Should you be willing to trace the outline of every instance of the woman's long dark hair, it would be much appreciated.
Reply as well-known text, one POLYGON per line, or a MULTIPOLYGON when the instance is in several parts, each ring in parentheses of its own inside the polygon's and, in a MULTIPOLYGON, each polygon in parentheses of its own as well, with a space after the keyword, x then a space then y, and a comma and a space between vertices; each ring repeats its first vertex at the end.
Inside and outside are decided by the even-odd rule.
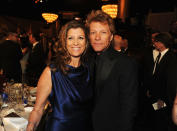
POLYGON ((88 45, 88 37, 85 26, 84 25, 82 22, 74 20, 71 21, 67 23, 61 28, 58 38, 58 49, 56 54, 56 58, 55 61, 51 62, 53 63, 55 67, 54 66, 54 70, 59 69, 65 74, 69 73, 68 72, 68 67, 66 65, 70 63, 71 59, 70 53, 69 55, 67 48, 66 47, 67 42, 66 44, 66 42, 68 31, 71 29, 81 28, 84 32, 86 40, 86 48, 84 52, 81 56, 81 64, 83 64, 86 60, 86 56, 85 58, 86 54, 88 45))

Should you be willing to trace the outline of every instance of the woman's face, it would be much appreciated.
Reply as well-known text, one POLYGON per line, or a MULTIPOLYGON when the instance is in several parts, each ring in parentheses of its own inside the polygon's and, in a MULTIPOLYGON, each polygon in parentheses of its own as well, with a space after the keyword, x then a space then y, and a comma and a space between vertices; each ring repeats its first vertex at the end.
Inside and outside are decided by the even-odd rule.
POLYGON ((79 59, 81 55, 82 55, 86 48, 86 39, 85 34, 83 30, 84 29, 78 28, 72 28, 68 30, 66 43, 66 47, 71 57, 71 58, 75 58, 79 57, 79 59))

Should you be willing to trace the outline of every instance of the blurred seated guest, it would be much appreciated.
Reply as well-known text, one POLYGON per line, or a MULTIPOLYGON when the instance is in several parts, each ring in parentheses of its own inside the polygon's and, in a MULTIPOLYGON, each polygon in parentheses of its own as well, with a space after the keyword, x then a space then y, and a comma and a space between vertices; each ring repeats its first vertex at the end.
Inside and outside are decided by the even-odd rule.
POLYGON ((37 86, 37 82, 42 72, 46 65, 45 62, 45 58, 43 48, 40 42, 39 43, 40 37, 38 34, 34 33, 29 35, 29 41, 32 45, 32 48, 29 54, 29 56, 27 61, 26 70, 26 81, 27 85, 32 86, 37 86))
POLYGON ((0 93, 4 92, 3 91, 4 85, 5 87, 4 83, 8 81, 7 80, 3 74, 3 70, 1 68, 0 70, 0 93))
POLYGON ((46 123, 46 131, 92 131, 91 121, 92 101, 93 92, 92 91, 92 87, 88 85, 90 85, 90 73, 89 69, 87 65, 84 61, 85 61, 85 55, 88 44, 85 27, 84 25, 77 21, 69 21, 61 30, 59 36, 59 46, 57 54, 57 58, 55 59, 54 63, 46 67, 41 76, 38 83, 37 88, 37 97, 35 105, 30 115, 28 122, 27 131, 31 131, 35 129, 38 125, 42 116, 44 107, 46 104, 48 97, 52 108, 52 112, 49 117, 46 123))
POLYGON ((8 80, 10 81, 12 79, 16 82, 21 82, 22 78, 22 71, 20 61, 21 60, 23 56, 19 43, 17 43, 18 38, 16 33, 10 32, 8 34, 7 32, 6 40, 0 44, 0 69, 3 69, 3 73, 8 80))

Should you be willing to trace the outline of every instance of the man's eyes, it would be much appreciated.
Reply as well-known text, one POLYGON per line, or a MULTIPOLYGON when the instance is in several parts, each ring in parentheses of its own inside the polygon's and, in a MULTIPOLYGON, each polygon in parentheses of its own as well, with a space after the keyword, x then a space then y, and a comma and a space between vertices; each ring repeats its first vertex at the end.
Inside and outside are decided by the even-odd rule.
POLYGON ((83 37, 79 37, 79 39, 83 40, 85 38, 83 37))
MULTIPOLYGON (((99 33, 105 34, 108 32, 105 31, 103 31, 99 33)), ((95 34, 97 32, 90 32, 90 34, 95 34)))

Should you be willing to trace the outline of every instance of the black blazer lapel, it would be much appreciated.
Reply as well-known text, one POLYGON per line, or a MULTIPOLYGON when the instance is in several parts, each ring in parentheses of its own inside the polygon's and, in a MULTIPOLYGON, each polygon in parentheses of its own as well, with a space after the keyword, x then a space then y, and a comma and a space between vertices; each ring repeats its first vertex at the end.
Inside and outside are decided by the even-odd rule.
POLYGON ((105 62, 102 63, 102 68, 100 72, 101 80, 101 81, 105 81, 108 77, 113 68, 114 64, 115 64, 116 60, 111 59, 107 59, 103 61, 105 62))
POLYGON ((103 86, 101 85, 105 85, 104 84, 103 80, 104 82, 109 76, 109 75, 111 72, 115 63, 116 63, 116 58, 115 60, 111 54, 110 54, 111 52, 104 54, 97 62, 99 63, 97 63, 98 65, 96 71, 97 71, 96 74, 96 82, 98 87, 103 86))
POLYGON ((169 58, 170 60, 169 54, 170 52, 169 51, 167 52, 166 53, 161 59, 158 66, 157 71, 158 72, 159 72, 163 71, 164 67, 165 66, 167 61, 168 61, 169 58))

